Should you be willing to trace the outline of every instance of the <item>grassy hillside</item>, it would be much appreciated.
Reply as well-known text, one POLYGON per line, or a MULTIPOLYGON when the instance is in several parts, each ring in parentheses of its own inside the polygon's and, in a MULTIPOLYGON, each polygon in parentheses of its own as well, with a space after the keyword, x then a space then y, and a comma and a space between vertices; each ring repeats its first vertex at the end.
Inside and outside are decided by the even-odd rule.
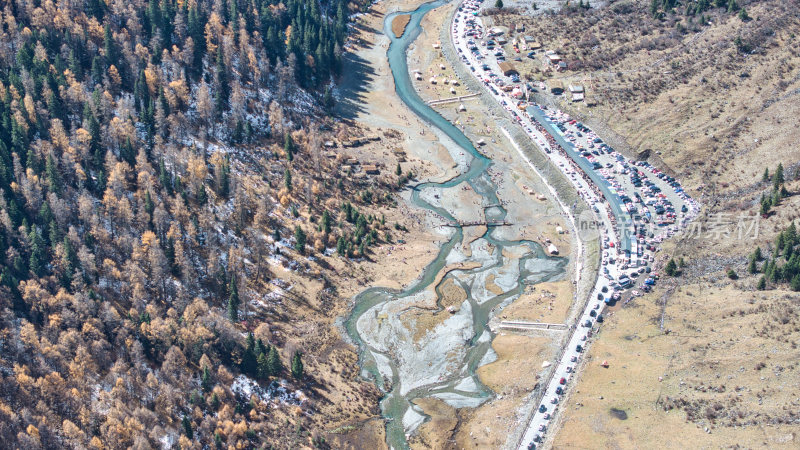
POLYGON ((552 71, 539 62, 524 66, 530 79, 558 79, 583 84, 597 105, 592 107, 544 94, 543 100, 571 112, 595 128, 618 149, 651 162, 677 176, 705 208, 692 233, 680 235, 667 245, 657 266, 663 267, 670 258, 685 262, 677 277, 666 277, 655 291, 616 310, 589 355, 588 367, 570 400, 555 447, 598 446, 636 447, 702 445, 797 446, 797 389, 800 329, 797 322, 798 296, 793 290, 798 261, 777 236, 799 218, 798 142, 800 135, 794 118, 800 110, 800 58, 797 47, 800 28, 800 7, 796 2, 770 1, 706 2, 617 0, 596 8, 569 8, 558 11, 507 10, 491 17, 496 25, 526 24, 526 33, 543 44, 543 50, 556 50, 569 65, 565 72, 552 71), (757 223, 756 235, 737 236, 741 215, 745 228, 757 223), (779 162, 784 166, 784 182, 772 183, 779 162), (758 246, 765 256, 751 267, 749 259, 758 246), (612 408, 626 411, 627 419, 621 421, 612 408), (766 213, 761 217, 763 197, 769 199, 766 213), (601 360, 609 360, 611 369, 599 367, 601 360), (779 268, 777 276, 771 266, 773 257, 779 268))

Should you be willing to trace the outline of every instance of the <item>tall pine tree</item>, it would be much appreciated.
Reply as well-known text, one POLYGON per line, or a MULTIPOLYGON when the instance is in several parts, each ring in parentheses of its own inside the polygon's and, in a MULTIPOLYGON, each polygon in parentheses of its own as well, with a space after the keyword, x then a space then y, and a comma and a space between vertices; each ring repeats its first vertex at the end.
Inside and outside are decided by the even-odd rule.
POLYGON ((267 363, 269 370, 270 376, 278 376, 282 371, 282 365, 277 349, 273 346, 271 346, 267 358, 267 363))
POLYGON ((227 307, 228 315, 229 319, 233 322, 237 322, 239 319, 238 310, 240 302, 236 280, 235 275, 231 280, 228 288, 229 294, 227 307))
POLYGON ((304 369, 302 361, 302 354, 300 351, 296 351, 293 356, 291 366, 291 371, 292 377, 299 380, 303 378, 303 371, 304 369))

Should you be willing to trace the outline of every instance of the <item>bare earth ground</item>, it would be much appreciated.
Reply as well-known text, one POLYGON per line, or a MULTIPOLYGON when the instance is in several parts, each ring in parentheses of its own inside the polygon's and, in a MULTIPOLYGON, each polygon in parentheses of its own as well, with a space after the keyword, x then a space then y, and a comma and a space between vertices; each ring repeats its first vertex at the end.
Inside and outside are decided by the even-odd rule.
POLYGON ((573 289, 571 281, 564 281, 540 283, 530 289, 516 301, 504 309, 500 316, 504 320, 514 321, 515 320, 550 323, 565 323, 573 301, 573 289))

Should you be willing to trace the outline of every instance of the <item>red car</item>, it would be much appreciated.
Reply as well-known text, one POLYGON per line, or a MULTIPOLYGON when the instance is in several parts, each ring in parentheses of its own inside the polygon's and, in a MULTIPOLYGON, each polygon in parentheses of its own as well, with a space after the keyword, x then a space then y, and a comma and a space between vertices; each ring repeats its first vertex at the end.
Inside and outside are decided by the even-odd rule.
POLYGON ((559 381, 559 382, 561 385, 565 385, 566 383, 566 378, 562 377, 559 381))

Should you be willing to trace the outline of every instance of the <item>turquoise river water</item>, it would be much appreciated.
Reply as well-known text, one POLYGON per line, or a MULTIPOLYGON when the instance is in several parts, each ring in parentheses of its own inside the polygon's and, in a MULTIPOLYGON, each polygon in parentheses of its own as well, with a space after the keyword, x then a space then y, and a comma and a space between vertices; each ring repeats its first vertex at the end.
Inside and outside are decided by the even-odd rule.
MULTIPOLYGON (((526 240, 506 241, 495 236, 496 228, 490 225, 469 256, 457 252, 463 240, 463 230, 457 226, 441 246, 438 253, 410 286, 400 291, 374 286, 357 295, 353 310, 345 322, 347 333, 359 346, 359 356, 363 375, 373 380, 385 393, 380 407, 386 420, 387 444, 394 449, 408 448, 407 435, 417 426, 425 415, 412 401, 424 397, 436 397, 455 407, 477 406, 493 394, 479 382, 474 370, 493 359, 490 333, 486 325, 493 312, 519 297, 528 285, 564 277, 567 259, 548 256, 538 243, 526 240), (401 315, 416 308, 413 302, 432 288, 438 304, 439 286, 450 278, 468 294, 458 312, 419 342, 411 343, 402 326, 414 326, 413 321, 398 325, 401 315), (450 270, 436 286, 432 286, 445 266, 452 261, 480 263, 480 268, 450 270), (488 275, 495 276, 503 292, 498 295, 486 293, 485 284, 488 275), (416 375, 438 367, 432 376, 416 375), (477 252, 478 247, 493 248, 492 252, 477 252)), ((487 172, 493 161, 479 153, 462 132, 426 104, 413 89, 407 62, 407 49, 420 33, 420 24, 424 14, 446 2, 439 0, 423 5, 410 13, 411 19, 403 36, 397 39, 391 31, 390 23, 398 13, 388 14, 384 22, 384 32, 391 40, 387 55, 396 86, 396 93, 412 112, 443 133, 472 158, 466 171, 443 183, 422 183, 412 187, 411 200, 415 206, 432 211, 452 222, 456 221, 450 212, 425 200, 423 193, 430 188, 439 192, 450 189, 459 190, 465 183, 481 197, 484 217, 487 221, 502 221, 507 213, 499 204, 496 186, 487 172)))

